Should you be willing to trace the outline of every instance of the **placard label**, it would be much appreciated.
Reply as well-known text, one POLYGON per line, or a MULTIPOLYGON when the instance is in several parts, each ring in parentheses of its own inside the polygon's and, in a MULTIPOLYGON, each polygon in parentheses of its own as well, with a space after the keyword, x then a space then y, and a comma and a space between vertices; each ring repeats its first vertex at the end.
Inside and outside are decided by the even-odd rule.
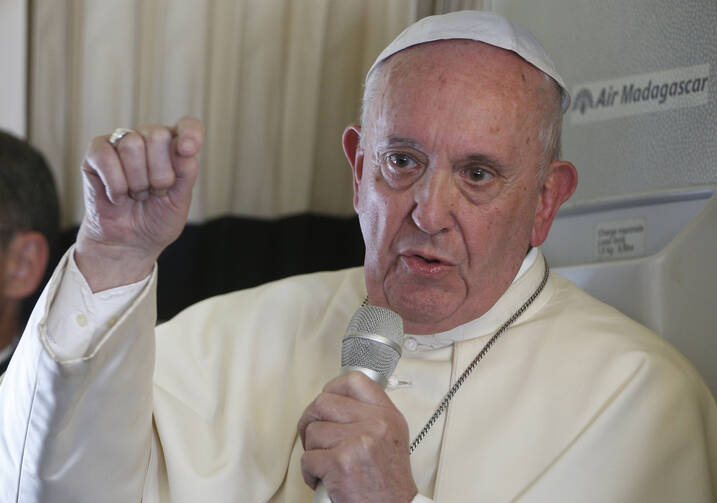
POLYGON ((644 255, 645 251, 645 244, 646 226, 644 218, 633 218, 617 221, 599 223, 596 227, 595 236, 595 258, 599 260, 605 260, 634 257, 644 255))
POLYGON ((707 104, 709 100, 710 80, 711 71, 709 63, 678 68, 652 73, 634 75, 608 80, 585 83, 574 88, 572 94, 573 98, 569 117, 570 123, 576 125, 647 113, 707 104))

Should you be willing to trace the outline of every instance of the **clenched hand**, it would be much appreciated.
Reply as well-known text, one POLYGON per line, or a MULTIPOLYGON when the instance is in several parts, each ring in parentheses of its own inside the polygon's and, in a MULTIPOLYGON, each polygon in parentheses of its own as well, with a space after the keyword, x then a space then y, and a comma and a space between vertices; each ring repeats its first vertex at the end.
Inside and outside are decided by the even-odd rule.
POLYGON ((196 156, 202 145, 204 137, 203 127, 197 119, 185 116, 173 127, 157 125, 143 125, 126 135, 113 147, 108 141, 109 135, 93 138, 82 163, 84 189, 85 213, 78 235, 75 256, 78 266, 94 292, 138 281, 147 276, 160 253, 179 236, 185 224, 191 203, 192 190, 200 168, 196 156))

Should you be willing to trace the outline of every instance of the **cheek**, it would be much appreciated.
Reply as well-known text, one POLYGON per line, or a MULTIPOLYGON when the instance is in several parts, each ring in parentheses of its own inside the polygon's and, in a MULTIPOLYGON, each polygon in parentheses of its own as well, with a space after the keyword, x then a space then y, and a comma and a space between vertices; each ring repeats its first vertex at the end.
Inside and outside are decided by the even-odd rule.
POLYGON ((513 203, 488 208, 484 207, 478 215, 474 213, 465 233, 469 253, 471 257, 471 268, 487 266, 489 262, 491 267, 507 262, 513 263, 524 256, 528 248, 532 229, 532 220, 529 209, 526 205, 514 201, 513 203))
POLYGON ((407 217, 409 217, 412 206, 412 197, 409 191, 396 191, 389 188, 384 180, 380 176, 370 178, 370 183, 365 183, 362 187, 362 192, 358 207, 359 219, 367 250, 367 253, 372 253, 379 256, 382 261, 391 261, 390 251, 391 247, 407 217))
POLYGON ((359 219, 362 231, 368 252, 373 250, 378 252, 386 240, 390 225, 390 198, 380 190, 382 182, 379 177, 364 181, 361 188, 361 195, 358 207, 359 219))

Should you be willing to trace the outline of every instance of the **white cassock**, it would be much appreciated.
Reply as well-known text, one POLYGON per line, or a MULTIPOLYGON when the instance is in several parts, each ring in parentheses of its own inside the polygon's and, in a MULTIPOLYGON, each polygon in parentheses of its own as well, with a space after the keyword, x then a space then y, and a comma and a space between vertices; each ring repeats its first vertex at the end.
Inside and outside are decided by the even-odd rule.
MULTIPOLYGON (((56 298, 59 284, 68 289, 78 272, 65 257, 39 302, 0 389, 0 501, 103 502, 311 502, 314 494, 303 482, 300 469, 302 449, 295 427, 304 409, 338 371, 341 342, 347 323, 366 295, 362 268, 300 276, 199 302, 156 330, 156 356, 154 335, 156 273, 131 295, 126 288, 102 293, 102 302, 120 306, 121 315, 87 337, 75 337, 67 327, 102 325, 86 290, 72 309, 56 298)), ((413 473, 421 494, 414 501, 465 502, 525 501, 530 502, 714 502, 717 496, 717 405, 694 367, 663 339, 552 273, 542 293, 486 355, 411 457, 413 473)), ((543 279, 544 261, 537 250, 527 267, 486 315, 443 334, 406 337, 403 356, 386 391, 407 419, 412 436, 419 432, 451 385, 500 326, 527 300, 543 279)))

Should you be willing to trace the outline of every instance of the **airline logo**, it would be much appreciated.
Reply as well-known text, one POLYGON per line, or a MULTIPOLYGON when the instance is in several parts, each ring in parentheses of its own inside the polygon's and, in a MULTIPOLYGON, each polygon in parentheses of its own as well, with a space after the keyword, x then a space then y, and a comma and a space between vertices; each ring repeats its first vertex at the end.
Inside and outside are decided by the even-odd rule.
POLYGON ((653 73, 636 75, 617 79, 582 84, 573 89, 573 100, 569 115, 570 124, 581 124, 652 112, 708 104, 710 83, 710 64, 702 64, 653 73))

